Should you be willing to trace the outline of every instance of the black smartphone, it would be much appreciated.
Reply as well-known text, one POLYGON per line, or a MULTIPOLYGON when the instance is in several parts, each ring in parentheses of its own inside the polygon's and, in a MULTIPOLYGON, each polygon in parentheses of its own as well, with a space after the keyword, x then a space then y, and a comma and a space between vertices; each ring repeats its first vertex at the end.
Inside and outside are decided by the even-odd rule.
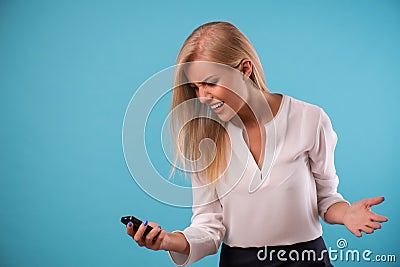
MULTIPOLYGON (((142 221, 133 216, 123 216, 125 217, 121 217, 121 222, 126 225, 130 222, 132 222, 133 226, 133 230, 136 232, 141 224, 142 224, 142 221)), ((149 232, 154 228, 149 225, 148 224, 143 235, 143 240, 149 232)), ((154 241, 157 239, 158 235, 158 233, 153 240, 154 241)))

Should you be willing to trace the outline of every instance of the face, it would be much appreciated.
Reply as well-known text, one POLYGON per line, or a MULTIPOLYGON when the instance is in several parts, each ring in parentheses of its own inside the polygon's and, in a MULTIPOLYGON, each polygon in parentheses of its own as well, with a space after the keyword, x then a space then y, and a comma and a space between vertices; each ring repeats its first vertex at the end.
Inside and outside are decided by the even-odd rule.
POLYGON ((242 75, 239 71, 224 65, 212 62, 200 61, 196 61, 185 64, 185 74, 188 79, 189 85, 195 91, 198 98, 201 103, 208 106, 222 121, 229 121, 244 107, 248 96, 244 80, 242 75))

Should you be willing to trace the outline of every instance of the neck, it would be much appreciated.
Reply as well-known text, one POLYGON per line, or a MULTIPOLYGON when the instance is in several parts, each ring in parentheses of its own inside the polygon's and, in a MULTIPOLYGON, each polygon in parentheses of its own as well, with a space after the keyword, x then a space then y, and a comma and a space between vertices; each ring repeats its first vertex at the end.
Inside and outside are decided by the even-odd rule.
POLYGON ((257 89, 253 88, 248 89, 249 94, 245 104, 237 113, 237 116, 233 122, 234 124, 241 125, 247 128, 252 127, 258 126, 265 124, 270 121, 273 117, 273 115, 270 107, 272 106, 272 95, 270 92, 257 89))

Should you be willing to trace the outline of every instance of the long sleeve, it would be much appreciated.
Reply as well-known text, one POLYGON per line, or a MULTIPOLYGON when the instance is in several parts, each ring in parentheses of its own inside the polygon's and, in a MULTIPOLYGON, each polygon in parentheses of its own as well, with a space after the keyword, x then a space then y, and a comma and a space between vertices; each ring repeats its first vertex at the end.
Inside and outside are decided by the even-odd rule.
POLYGON ((324 111, 320 108, 320 116, 314 146, 309 152, 310 164, 311 170, 315 179, 317 191, 318 212, 321 218, 325 221, 324 215, 328 208, 335 203, 340 202, 347 202, 337 191, 337 187, 339 182, 334 163, 334 152, 337 142, 337 136, 332 127, 330 119, 324 111))
POLYGON ((193 215, 191 219, 191 225, 183 231, 174 231, 177 232, 181 232, 187 240, 190 246, 190 251, 189 255, 179 253, 170 251, 168 252, 175 265, 182 266, 187 266, 199 260, 208 255, 217 253, 226 231, 223 222, 222 207, 220 202, 211 186, 202 186, 197 178, 192 177, 193 199, 193 208, 192 206, 193 215))

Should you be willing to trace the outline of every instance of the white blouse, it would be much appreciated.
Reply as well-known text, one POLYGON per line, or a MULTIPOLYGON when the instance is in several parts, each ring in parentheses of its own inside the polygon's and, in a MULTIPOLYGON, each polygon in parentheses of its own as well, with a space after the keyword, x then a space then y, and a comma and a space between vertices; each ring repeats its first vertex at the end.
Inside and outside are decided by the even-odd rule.
POLYGON ((265 125, 267 136, 265 154, 262 169, 259 168, 243 138, 242 129, 229 122, 227 128, 232 144, 232 152, 229 164, 225 173, 212 189, 203 186, 197 179, 192 177, 193 197, 193 214, 190 226, 183 231, 174 231, 183 233, 191 247, 189 255, 172 252, 168 252, 175 265, 184 266, 191 264, 208 255, 216 253, 222 241, 229 246, 240 247, 256 247, 286 245, 313 240, 323 234, 318 215, 324 220, 324 214, 331 205, 338 202, 348 202, 337 192, 338 180, 334 164, 334 154, 337 138, 328 116, 320 107, 284 95, 279 110, 274 119, 265 125))

